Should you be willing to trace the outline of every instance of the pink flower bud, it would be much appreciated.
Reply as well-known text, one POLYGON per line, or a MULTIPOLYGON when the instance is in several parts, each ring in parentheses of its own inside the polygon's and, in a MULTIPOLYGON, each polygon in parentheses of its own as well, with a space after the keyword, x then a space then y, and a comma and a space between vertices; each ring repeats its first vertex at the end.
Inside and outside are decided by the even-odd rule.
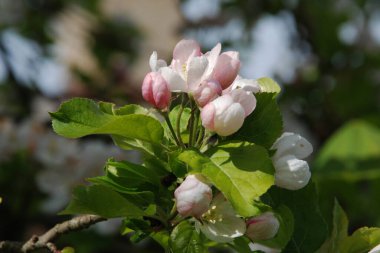
POLYGON ((267 240, 272 238, 277 234, 280 224, 278 220, 274 215, 272 212, 267 212, 259 216, 255 217, 254 217, 246 221, 247 227, 246 234, 250 239, 254 241, 261 240, 267 240))
POLYGON ((212 199, 212 191, 209 185, 205 183, 205 179, 202 175, 199 174, 195 175, 189 175, 175 191, 174 193, 176 201, 177 209, 178 213, 185 217, 188 216, 193 216, 198 218, 204 213, 208 210, 210 203, 212 199))
POLYGON ((239 53, 235 51, 228 51, 230 52, 225 52, 220 55, 219 56, 213 71, 212 78, 218 81, 222 87, 222 89, 225 89, 229 87, 233 82, 237 76, 239 71, 240 67, 239 53))
POLYGON ((247 117, 254 109, 256 105, 256 100, 253 94, 242 90, 234 90, 229 93, 217 98, 205 106, 204 107, 201 112, 202 125, 207 129, 215 132, 221 136, 227 136, 232 134, 239 130, 242 125, 243 125, 245 117, 247 117))
POLYGON ((168 107, 170 101, 171 95, 171 93, 168 87, 168 85, 164 78, 162 77, 160 73, 156 72, 149 72, 144 79, 142 86, 142 95, 144 99, 155 107, 159 109, 163 109, 168 107))
POLYGON ((227 136, 232 134, 239 130, 243 124, 245 117, 245 113, 244 109, 240 103, 236 103, 230 95, 224 95, 219 97, 206 105, 201 112, 202 125, 209 130, 213 131, 222 136, 227 136))
POLYGON ((197 89, 193 92, 193 96, 195 100, 200 107, 204 106, 221 95, 222 91, 222 89, 219 83, 215 81, 203 81, 197 89))

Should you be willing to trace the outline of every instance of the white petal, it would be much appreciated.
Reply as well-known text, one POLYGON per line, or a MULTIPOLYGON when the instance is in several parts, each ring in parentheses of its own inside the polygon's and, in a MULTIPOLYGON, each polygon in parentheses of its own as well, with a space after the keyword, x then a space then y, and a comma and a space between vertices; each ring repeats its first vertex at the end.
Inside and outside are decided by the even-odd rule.
POLYGON ((297 190, 302 188, 307 185, 311 177, 310 169, 307 162, 302 160, 297 159, 294 155, 288 155, 274 161, 275 173, 275 184, 280 187, 291 190, 297 190))
POLYGON ((233 208, 231 204, 226 200, 224 196, 220 193, 215 197, 210 206, 211 206, 209 212, 211 213, 209 217, 205 216, 202 220, 203 224, 196 222, 196 228, 200 230, 210 239, 219 242, 230 242, 235 238, 244 235, 246 229, 246 225, 243 219, 237 217, 233 208))
POLYGON ((232 85, 232 89, 243 89, 243 90, 255 93, 257 93, 261 91, 261 89, 257 81, 255 80, 247 79, 243 79, 238 77, 233 83, 232 85))
POLYGON ((232 90, 230 94, 234 101, 235 102, 240 103, 244 109, 245 113, 245 117, 246 117, 252 113, 256 106, 256 99, 252 92, 243 90, 244 89, 235 89, 237 90, 232 90))
POLYGON ((261 251, 265 253, 279 253, 282 251, 279 249, 270 248, 264 245, 257 243, 249 243, 248 245, 252 252, 253 251, 261 251))
POLYGON ((159 71, 167 83, 168 83, 170 91, 175 92, 187 92, 187 87, 185 82, 179 74, 169 67, 164 67, 159 70, 159 71))
POLYGON ((216 114, 215 117, 214 122, 214 126, 215 132, 219 134, 221 136, 227 136, 232 134, 236 132, 240 129, 244 122, 245 117, 245 113, 244 109, 240 103, 234 103, 226 109, 222 114, 216 114))
POLYGON ((157 71, 157 52, 155 51, 154 50, 150 57, 149 62, 149 66, 150 64, 151 71, 157 71))
POLYGON ((205 56, 201 56, 199 57, 193 57, 189 62, 187 66, 187 82, 189 90, 192 91, 196 90, 200 84, 202 80, 203 75, 208 65, 208 61, 206 57, 205 56))
POLYGON ((298 134, 291 133, 289 132, 284 132, 281 137, 277 139, 275 143, 273 144, 272 149, 276 149, 277 150, 275 154, 274 158, 278 159, 279 158, 286 155, 293 155, 297 158, 299 159, 303 159, 307 157, 313 152, 313 148, 310 142, 309 142, 304 138, 298 134))
POLYGON ((369 252, 367 253, 380 253, 380 244, 378 245, 369 252))
POLYGON ((221 45, 219 42, 211 51, 206 53, 206 56, 208 61, 208 65, 207 69, 204 74, 204 79, 208 79, 212 73, 215 66, 218 58, 221 51, 221 45))
POLYGON ((160 59, 158 59, 157 53, 155 50, 151 55, 149 61, 149 63, 151 70, 155 72, 159 70, 159 69, 167 66, 167 64, 164 60, 160 59))
POLYGON ((204 222, 204 224, 196 223, 196 228, 202 231, 205 235, 205 236, 211 240, 222 243, 229 242, 233 241, 233 239, 244 235, 245 231, 245 223, 242 219, 235 216, 227 216, 222 221, 213 223, 208 222, 204 222))

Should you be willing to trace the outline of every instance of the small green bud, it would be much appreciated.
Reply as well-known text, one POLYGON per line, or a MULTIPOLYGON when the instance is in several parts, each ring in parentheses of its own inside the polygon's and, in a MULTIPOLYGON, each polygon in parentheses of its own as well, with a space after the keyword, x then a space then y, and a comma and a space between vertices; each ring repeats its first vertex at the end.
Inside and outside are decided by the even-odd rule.
POLYGON ((74 248, 70 247, 66 247, 62 249, 61 252, 62 253, 75 253, 75 252, 74 248))

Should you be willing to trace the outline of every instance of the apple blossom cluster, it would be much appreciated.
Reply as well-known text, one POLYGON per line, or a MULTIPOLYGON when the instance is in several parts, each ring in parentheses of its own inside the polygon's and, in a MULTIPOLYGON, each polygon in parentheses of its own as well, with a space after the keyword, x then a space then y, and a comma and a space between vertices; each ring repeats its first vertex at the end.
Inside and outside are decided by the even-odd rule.
POLYGON ((195 101, 201 112, 200 116, 202 121, 202 124, 207 130, 215 132, 221 136, 228 136, 238 131, 243 124, 245 118, 253 112, 256 106, 256 100, 254 93, 260 91, 260 86, 253 80, 242 79, 238 74, 240 67, 239 53, 235 51, 230 51, 221 53, 221 46, 219 42, 211 51, 204 54, 201 51, 199 44, 193 40, 181 40, 175 47, 173 53, 173 59, 169 67, 164 60, 157 58, 157 53, 155 52, 151 55, 149 63, 152 72, 148 73, 144 79, 142 86, 142 94, 144 99, 156 108, 162 110, 167 110, 170 104, 173 93, 186 93, 189 97, 195 101))
MULTIPOLYGON (((142 95, 144 99, 161 112, 166 119, 172 101, 179 96, 185 96, 190 103, 192 117, 198 117, 201 121, 201 126, 197 125, 192 127, 198 128, 203 126, 209 133, 221 136, 228 136, 233 134, 241 128, 245 120, 256 108, 256 99, 255 94, 261 92, 261 88, 256 80, 244 79, 238 75, 240 64, 238 51, 221 52, 221 45, 217 44, 212 50, 203 54, 198 43, 193 40, 182 40, 174 47, 173 58, 169 66, 164 60, 158 59, 156 51, 152 53, 149 62, 151 72, 146 75, 142 85, 142 95)), ((189 174, 177 188, 174 193, 177 212, 184 218, 190 217, 194 219, 195 227, 211 240, 222 243, 231 242, 236 238, 244 235, 255 243, 249 246, 255 250, 261 250, 267 252, 279 252, 279 249, 270 248, 255 242, 274 238, 278 233, 280 226, 279 220, 274 212, 268 211, 253 217, 239 217, 229 201, 216 188, 217 195, 213 196, 213 186, 203 175, 199 174, 189 174)), ((302 160, 312 153, 313 148, 310 143, 299 135, 291 133, 285 133, 276 140, 272 147, 275 152, 272 159, 275 170, 275 186, 291 190, 297 190, 303 188, 309 181, 311 175, 307 162, 302 160)), ((166 120, 172 132, 172 136, 180 147, 185 148, 194 146, 198 148, 191 140, 192 129, 190 131, 190 140, 184 145, 181 139, 181 133, 176 133, 170 125, 170 120, 166 120)), ((203 136, 198 132, 197 136, 202 138, 203 136)), ((193 123, 198 121, 193 118, 193 123)), ((177 118, 177 123, 181 121, 177 118)))

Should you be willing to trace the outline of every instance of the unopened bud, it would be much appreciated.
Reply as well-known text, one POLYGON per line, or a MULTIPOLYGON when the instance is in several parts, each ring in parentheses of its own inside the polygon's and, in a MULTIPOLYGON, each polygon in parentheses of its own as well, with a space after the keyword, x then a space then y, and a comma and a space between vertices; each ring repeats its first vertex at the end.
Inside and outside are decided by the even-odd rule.
POLYGON ((217 60, 216 64, 214 68, 212 78, 218 81, 222 87, 222 89, 225 89, 229 87, 233 82, 237 76, 238 72, 239 72, 240 66, 239 53, 235 51, 228 51, 230 52, 225 52, 220 55, 219 56, 217 60))
POLYGON ((279 187, 291 190, 297 190, 302 188, 307 185, 310 179, 311 175, 309 167, 307 161, 297 159, 294 155, 288 155, 278 159, 274 161, 275 173, 275 185, 279 186, 279 187))
POLYGON ((215 99, 222 94, 222 89, 219 83, 215 81, 203 81, 197 89, 193 92, 193 96, 195 100, 200 107, 204 106, 215 99))
POLYGON ((308 141, 304 138, 298 134, 288 132, 284 132, 281 137, 277 139, 275 143, 273 144, 272 149, 276 149, 275 157, 279 158, 280 157, 287 155, 293 155, 297 158, 299 159, 303 159, 310 155, 312 153, 313 149, 313 148, 309 141, 308 141))
POLYGON ((171 94, 167 83, 160 73, 156 72, 149 72, 144 79, 142 87, 142 95, 144 99, 155 107, 159 109, 163 109, 167 108, 170 102, 171 94))
POLYGON ((189 175, 175 191, 174 193, 176 201, 177 209, 178 213, 185 217, 190 216, 199 217, 208 210, 210 203, 212 199, 212 190, 210 186, 206 182, 205 178, 202 175, 199 174, 195 175, 189 175))
POLYGON ((250 239, 254 241, 259 240, 267 240, 272 238, 277 234, 280 224, 278 220, 272 212, 267 212, 263 214, 255 217, 254 217, 246 221, 247 227, 246 234, 250 239))

